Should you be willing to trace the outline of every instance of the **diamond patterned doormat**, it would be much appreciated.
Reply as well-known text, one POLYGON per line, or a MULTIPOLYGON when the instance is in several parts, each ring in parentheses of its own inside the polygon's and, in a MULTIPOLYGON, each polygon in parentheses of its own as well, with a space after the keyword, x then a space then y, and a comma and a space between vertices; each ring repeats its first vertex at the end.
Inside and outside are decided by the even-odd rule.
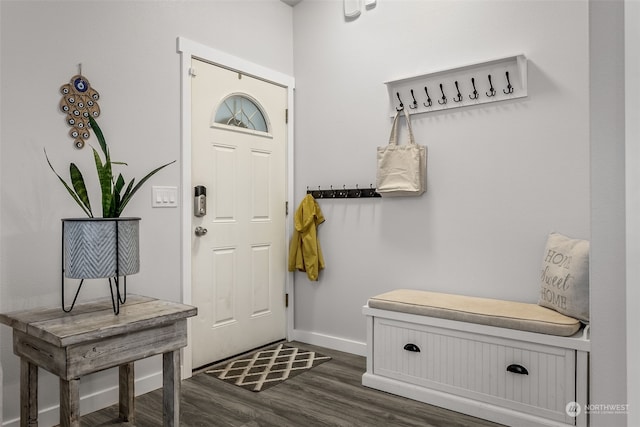
POLYGON ((205 373, 227 382, 254 392, 259 392, 276 385, 317 366, 331 359, 331 358, 312 351, 308 351, 298 348, 279 344, 279 345, 258 351, 245 357, 240 358, 206 371, 205 373))

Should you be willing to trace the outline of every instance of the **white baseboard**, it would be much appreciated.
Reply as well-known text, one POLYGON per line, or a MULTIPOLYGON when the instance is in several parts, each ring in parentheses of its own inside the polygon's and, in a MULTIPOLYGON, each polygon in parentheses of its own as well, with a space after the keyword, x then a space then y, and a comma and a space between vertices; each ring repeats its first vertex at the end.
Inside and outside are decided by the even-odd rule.
POLYGON ((292 340, 329 348, 334 350, 341 351, 362 356, 366 356, 366 343, 318 333, 309 331, 294 329, 291 336, 292 340))
POLYGON ((563 422, 547 419, 540 416, 525 413, 512 409, 444 392, 373 374, 366 372, 362 378, 362 385, 375 389, 440 407, 479 418, 510 426, 527 427, 566 427, 570 425, 563 422))
MULTIPOLYGON (((80 407, 82 415, 96 411, 112 405, 118 402, 118 385, 105 389, 80 397, 80 407)), ((135 380, 135 392, 136 396, 144 394, 162 387, 162 370, 147 376, 135 380)), ((59 416, 59 405, 55 405, 47 408, 40 408, 38 416, 38 425, 41 427, 49 427, 58 425, 60 423, 59 416)), ((2 425, 4 427, 20 427, 20 418, 14 419, 5 421, 2 425)))

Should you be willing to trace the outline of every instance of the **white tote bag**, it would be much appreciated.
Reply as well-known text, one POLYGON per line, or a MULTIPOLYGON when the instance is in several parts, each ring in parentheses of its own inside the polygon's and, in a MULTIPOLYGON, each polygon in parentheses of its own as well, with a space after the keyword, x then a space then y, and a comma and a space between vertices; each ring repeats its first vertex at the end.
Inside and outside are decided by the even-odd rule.
POLYGON ((398 134, 398 126, 400 111, 395 114, 388 145, 377 148, 377 164, 376 191, 384 197, 401 196, 418 196, 425 192, 426 188, 426 147, 415 143, 410 121, 410 117, 406 110, 402 110, 405 116, 408 130, 408 143, 403 145, 397 144, 398 134))

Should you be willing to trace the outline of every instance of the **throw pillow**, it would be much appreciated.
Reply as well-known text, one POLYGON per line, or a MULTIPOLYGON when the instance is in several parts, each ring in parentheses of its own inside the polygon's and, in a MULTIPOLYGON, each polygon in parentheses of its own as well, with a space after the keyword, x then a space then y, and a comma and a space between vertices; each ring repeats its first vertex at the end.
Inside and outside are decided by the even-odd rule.
POLYGON ((589 322, 589 241, 570 238, 559 233, 551 233, 548 237, 544 253, 540 279, 541 291, 538 304, 587 323, 589 322))

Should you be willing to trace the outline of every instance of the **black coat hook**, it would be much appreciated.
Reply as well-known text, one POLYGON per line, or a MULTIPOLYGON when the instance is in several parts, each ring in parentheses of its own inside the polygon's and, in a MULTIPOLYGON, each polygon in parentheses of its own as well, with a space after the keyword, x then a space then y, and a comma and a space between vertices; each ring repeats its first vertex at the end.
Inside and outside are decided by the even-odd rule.
POLYGON ((502 91, 506 94, 510 94, 513 93, 514 90, 510 82, 509 74, 508 70, 505 74, 506 74, 506 78, 508 85, 507 84, 507 89, 502 91))
POLYGON ((447 102, 447 98, 444 93, 443 88, 443 84, 439 84, 441 90, 442 96, 441 100, 438 100, 438 103, 441 105, 445 105, 447 102))
POLYGON ((490 84, 490 88, 488 93, 487 91, 486 94, 488 97, 492 97, 496 95, 496 91, 493 86, 492 81, 491 75, 489 73, 488 78, 490 84))
POLYGON ((318 199, 323 198, 323 192, 320 188, 320 186, 319 185, 317 190, 311 190, 310 191, 309 186, 307 186, 307 194, 311 194, 313 198, 318 199))
POLYGON ((454 83, 457 91, 457 96, 453 99, 455 103, 456 102, 461 102, 462 100, 462 96, 459 89, 458 82, 459 81, 455 81, 454 83))
POLYGON ((400 107, 396 107, 396 111, 400 111, 404 110, 404 106, 402 101, 398 92, 397 93, 397 97, 400 103, 400 107))
POLYGON ((415 98, 413 89, 411 89, 410 92, 413 99, 413 102, 411 106, 410 104, 410 109, 416 109, 418 105, 417 106, 417 102, 415 98))
POLYGON ((425 86, 424 88, 426 93, 427 99, 427 103, 423 103, 424 106, 427 107, 431 107, 432 105, 432 101, 429 95, 427 87, 425 86))
POLYGON ((475 83, 475 79, 473 78, 471 78, 472 86, 473 86, 473 90, 472 95, 469 95, 469 98, 473 100, 479 99, 478 98, 478 93, 476 89, 475 83))

